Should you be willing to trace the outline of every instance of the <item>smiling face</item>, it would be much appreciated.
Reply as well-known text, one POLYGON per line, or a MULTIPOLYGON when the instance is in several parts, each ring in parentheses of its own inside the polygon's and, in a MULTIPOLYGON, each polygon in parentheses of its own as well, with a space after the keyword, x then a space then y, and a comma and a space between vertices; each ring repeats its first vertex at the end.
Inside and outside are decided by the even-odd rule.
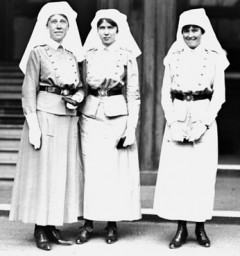
POLYGON ((184 26, 182 30, 182 33, 184 41, 187 45, 189 47, 192 49, 194 49, 199 46, 201 42, 201 38, 204 32, 204 30, 198 26, 194 25, 186 25, 188 26, 184 26))
POLYGON ((100 21, 97 26, 98 32, 99 35, 102 42, 105 46, 109 46, 116 41, 116 37, 118 32, 118 28, 116 24, 113 21, 109 21, 109 22, 105 19, 104 19, 100 21))
POLYGON ((58 14, 54 15, 53 15, 48 19, 47 26, 48 29, 50 34, 50 38, 59 43, 61 43, 65 36, 66 36, 69 26, 68 20, 67 19, 64 15, 58 14))

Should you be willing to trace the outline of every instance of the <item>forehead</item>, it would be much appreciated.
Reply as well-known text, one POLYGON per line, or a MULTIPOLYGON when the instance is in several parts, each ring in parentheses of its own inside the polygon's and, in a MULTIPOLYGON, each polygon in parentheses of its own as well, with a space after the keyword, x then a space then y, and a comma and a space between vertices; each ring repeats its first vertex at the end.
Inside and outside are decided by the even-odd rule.
POLYGON ((201 29, 199 26, 190 24, 191 25, 187 25, 183 26, 182 30, 184 31, 194 29, 201 29))
POLYGON ((111 22, 110 24, 106 19, 103 19, 101 23, 98 25, 103 26, 112 26, 111 22))
POLYGON ((60 20, 63 19, 67 21, 67 19, 64 15, 60 14, 54 14, 50 16, 48 20, 50 21, 56 19, 60 20))

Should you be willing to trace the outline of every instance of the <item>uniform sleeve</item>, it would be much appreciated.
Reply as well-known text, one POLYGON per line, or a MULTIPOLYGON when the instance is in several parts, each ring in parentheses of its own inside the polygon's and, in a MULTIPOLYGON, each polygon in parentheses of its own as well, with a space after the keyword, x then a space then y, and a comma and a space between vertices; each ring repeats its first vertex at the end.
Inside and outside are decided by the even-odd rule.
POLYGON ((138 65, 136 60, 137 59, 132 56, 131 55, 128 59, 127 64, 127 80, 126 93, 126 97, 129 115, 128 116, 127 128, 136 128, 137 126, 139 114, 140 102, 139 81, 138 65))
POLYGON ((86 95, 86 90, 85 73, 86 65, 85 61, 80 62, 82 63, 78 63, 79 80, 79 83, 77 87, 77 92, 74 94, 81 95, 83 97, 87 96, 86 95))
POLYGON ((27 64, 26 71, 23 83, 22 90, 22 101, 23 111, 25 115, 31 113, 36 113, 36 105, 37 93, 37 89, 39 85, 40 67, 40 57, 37 52, 38 51, 32 50, 29 56, 29 58, 27 64))
POLYGON ((211 125, 211 124, 215 119, 217 117, 218 113, 221 108, 222 105, 225 101, 225 78, 224 69, 222 65, 221 66, 221 61, 217 59, 216 69, 215 70, 215 74, 213 82, 213 93, 212 98, 209 105, 206 117, 204 118, 203 123, 207 125, 211 125))
POLYGON ((171 96, 170 89, 171 81, 171 77, 169 64, 166 64, 164 73, 162 89, 162 100, 161 98, 162 105, 167 123, 169 125, 171 125, 176 119, 175 115, 172 101, 171 96))

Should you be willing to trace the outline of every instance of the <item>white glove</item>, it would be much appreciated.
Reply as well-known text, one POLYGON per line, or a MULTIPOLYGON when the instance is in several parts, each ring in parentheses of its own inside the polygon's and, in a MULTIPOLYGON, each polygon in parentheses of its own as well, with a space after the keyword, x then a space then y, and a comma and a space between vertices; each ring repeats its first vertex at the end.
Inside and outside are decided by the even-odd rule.
POLYGON ((190 133, 189 140, 190 141, 192 142, 197 140, 201 138, 201 136, 205 133, 207 129, 206 125, 201 122, 197 122, 193 124, 192 125, 192 129, 190 133))
MULTIPOLYGON (((77 93, 75 94, 70 98, 78 102, 79 103, 83 101, 84 97, 83 93, 77 93)), ((79 106, 75 106, 69 103, 67 103, 66 106, 68 109, 73 110, 77 108, 79 106)))
POLYGON ((125 131, 123 136, 121 137, 126 137, 126 138, 123 145, 125 147, 133 145, 135 142, 135 130, 137 129, 133 128, 127 128, 125 131))
POLYGON ((38 121, 37 114, 35 113, 32 113, 25 115, 29 128, 29 141, 34 147, 35 150, 40 149, 41 145, 41 132, 38 121))
POLYGON ((182 123, 178 121, 176 121, 172 123, 170 127, 170 131, 171 135, 173 141, 183 142, 185 133, 182 126, 182 123))

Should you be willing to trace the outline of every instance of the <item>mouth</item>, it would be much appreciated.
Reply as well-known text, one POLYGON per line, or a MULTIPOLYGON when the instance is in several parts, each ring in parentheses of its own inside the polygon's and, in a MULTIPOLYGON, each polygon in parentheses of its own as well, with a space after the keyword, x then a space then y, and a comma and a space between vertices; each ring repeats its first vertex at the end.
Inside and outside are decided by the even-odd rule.
POLYGON ((64 33, 61 31, 57 31, 53 33, 57 35, 62 35, 64 33))

